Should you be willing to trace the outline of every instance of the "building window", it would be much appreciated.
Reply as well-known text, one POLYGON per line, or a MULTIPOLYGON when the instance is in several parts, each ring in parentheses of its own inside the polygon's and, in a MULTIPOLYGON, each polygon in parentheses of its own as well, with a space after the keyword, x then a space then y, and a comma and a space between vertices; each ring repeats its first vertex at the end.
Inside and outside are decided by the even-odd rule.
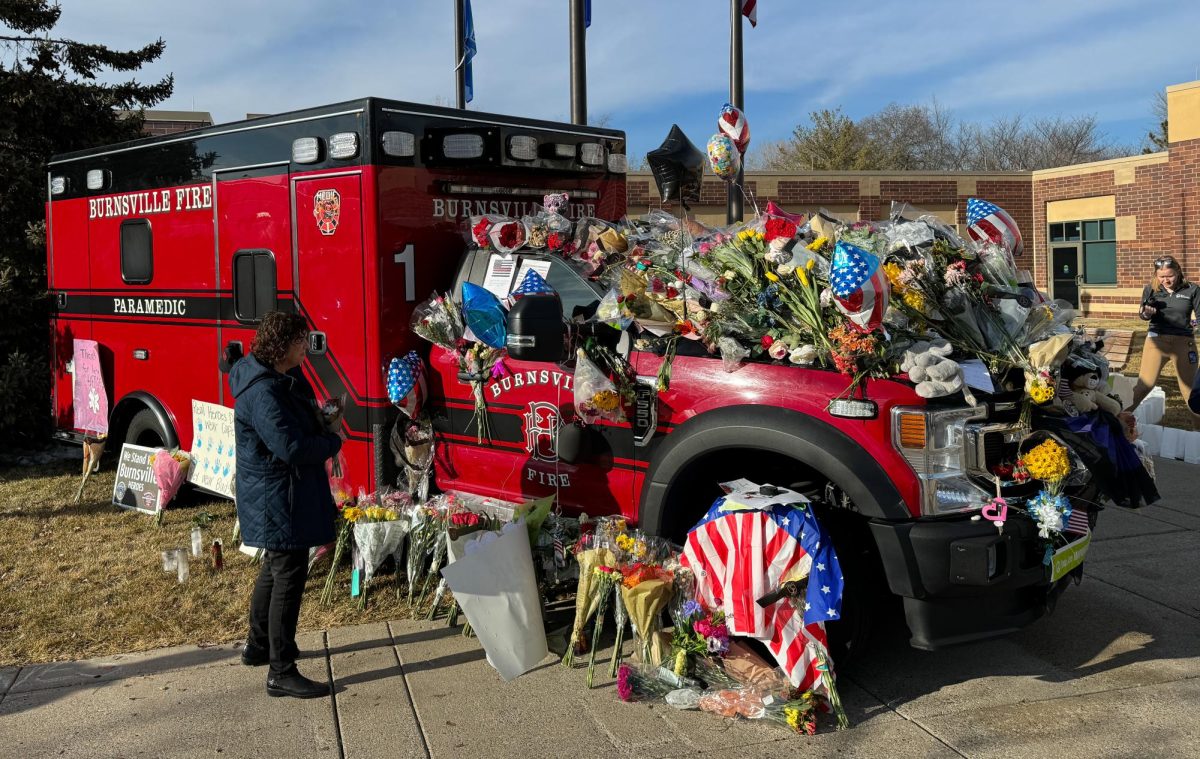
POLYGON ((1048 238, 1050 243, 1079 243, 1081 250, 1081 268, 1084 283, 1090 285, 1112 285, 1117 283, 1116 244, 1115 219, 1109 218, 1053 223, 1049 225, 1048 238))
POLYGON ((127 284, 149 284, 153 276, 152 232, 150 222, 146 219, 128 219, 122 222, 120 229, 120 262, 122 279, 127 284))
POLYGON ((242 322, 258 323, 266 313, 277 308, 277 288, 275 260, 270 250, 246 250, 236 252, 233 257, 233 294, 236 318, 242 322))

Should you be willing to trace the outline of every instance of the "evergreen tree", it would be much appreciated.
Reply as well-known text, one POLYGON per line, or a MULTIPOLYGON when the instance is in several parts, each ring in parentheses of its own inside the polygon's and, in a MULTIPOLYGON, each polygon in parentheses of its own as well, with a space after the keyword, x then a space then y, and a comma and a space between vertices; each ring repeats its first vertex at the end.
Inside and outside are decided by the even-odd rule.
POLYGON ((48 314, 45 239, 46 164, 52 155, 140 137, 143 122, 141 112, 170 96, 174 84, 171 75, 151 85, 132 80, 111 84, 101 83, 97 77, 107 71, 132 72, 160 57, 166 44, 160 39, 136 51, 114 51, 105 46, 55 37, 53 31, 62 9, 46 0, 0 0, 0 211, 0 301, 5 307, 0 323, 0 449, 32 443, 47 434, 49 415, 48 314))

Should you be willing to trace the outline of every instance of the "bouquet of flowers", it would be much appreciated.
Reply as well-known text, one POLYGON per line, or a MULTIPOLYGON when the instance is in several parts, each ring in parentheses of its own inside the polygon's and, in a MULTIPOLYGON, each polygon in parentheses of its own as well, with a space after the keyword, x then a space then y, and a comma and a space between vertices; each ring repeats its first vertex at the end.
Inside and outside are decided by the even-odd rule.
POLYGON ((674 655, 674 674, 681 676, 687 674, 689 658, 708 656, 722 656, 729 651, 729 630, 725 623, 725 614, 719 610, 706 610, 701 603, 695 600, 688 600, 683 606, 673 631, 672 644, 674 655))
MULTIPOLYGON (((364 511, 356 505, 357 500, 345 493, 335 494, 335 504, 338 509, 336 536, 330 568, 325 581, 320 599, 322 604, 328 607, 332 602, 336 579, 336 572, 346 549, 350 544, 351 537, 354 524, 364 511)), ((360 492, 360 498, 365 501, 365 493, 360 492)))
POLYGON ((191 460, 189 454, 177 448, 169 451, 165 449, 159 449, 151 456, 151 464, 156 483, 159 489, 156 510, 155 522, 156 526, 161 526, 164 512, 167 506, 177 493, 186 479, 191 460))
POLYGON ((364 508, 355 507, 355 511, 347 516, 347 522, 352 525, 357 569, 360 573, 361 586, 359 608, 364 609, 366 605, 368 584, 382 562, 389 556, 399 556, 403 549, 404 540, 411 526, 411 512, 395 508, 396 504, 390 505, 385 501, 382 505, 369 504, 364 508))

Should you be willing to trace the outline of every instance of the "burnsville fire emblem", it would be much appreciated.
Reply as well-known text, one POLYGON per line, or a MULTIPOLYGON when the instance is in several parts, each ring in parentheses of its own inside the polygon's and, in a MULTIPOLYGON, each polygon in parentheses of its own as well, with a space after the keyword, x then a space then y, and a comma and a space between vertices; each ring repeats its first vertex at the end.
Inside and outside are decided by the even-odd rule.
POLYGON ((558 461, 557 438, 560 417, 558 408, 553 403, 537 401, 529 403, 528 410, 524 415, 526 444, 527 450, 533 459, 548 462, 558 461))
POLYGON ((340 217, 341 204, 339 191, 332 189, 325 189, 317 192, 314 197, 314 205, 313 214, 320 232, 324 235, 331 235, 335 233, 340 217))

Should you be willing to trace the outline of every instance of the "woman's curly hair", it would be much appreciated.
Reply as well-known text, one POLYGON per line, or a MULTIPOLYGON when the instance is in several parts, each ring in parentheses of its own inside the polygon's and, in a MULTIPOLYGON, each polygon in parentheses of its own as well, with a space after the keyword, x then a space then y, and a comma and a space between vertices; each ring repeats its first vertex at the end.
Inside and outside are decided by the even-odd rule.
POLYGON ((309 330, 305 318, 297 314, 286 313, 281 311, 270 311, 264 315, 251 344, 251 351, 262 365, 270 367, 283 360, 291 346, 299 339, 306 338, 309 330))

